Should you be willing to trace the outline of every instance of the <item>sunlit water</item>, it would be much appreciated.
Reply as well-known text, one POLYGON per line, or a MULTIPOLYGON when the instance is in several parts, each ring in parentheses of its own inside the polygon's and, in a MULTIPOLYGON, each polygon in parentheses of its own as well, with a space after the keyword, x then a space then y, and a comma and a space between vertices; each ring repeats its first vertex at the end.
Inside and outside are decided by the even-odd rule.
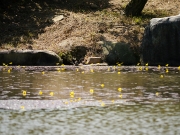
POLYGON ((5 71, 0 71, 0 123, 0 134, 24 134, 65 134, 69 135, 74 134, 93 135, 91 134, 116 135, 123 134, 127 135, 138 134, 147 134, 151 135, 154 134, 158 135, 162 134, 173 135, 180 134, 180 81, 180 74, 178 70, 171 70, 167 73, 163 70, 156 70, 152 69, 140 71, 136 68, 126 69, 121 68, 120 70, 100 71, 70 71, 44 71, 43 73, 39 71, 13 71, 9 72, 5 71))

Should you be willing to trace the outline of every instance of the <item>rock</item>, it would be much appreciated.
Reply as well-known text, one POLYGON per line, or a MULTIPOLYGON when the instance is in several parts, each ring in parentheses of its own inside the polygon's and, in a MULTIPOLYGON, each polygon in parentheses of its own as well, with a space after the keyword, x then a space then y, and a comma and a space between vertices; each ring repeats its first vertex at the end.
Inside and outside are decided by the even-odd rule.
POLYGON ((4 63, 7 64, 11 62, 12 62, 13 65, 24 65, 39 66, 44 65, 42 66, 56 65, 56 63, 62 64, 62 61, 60 57, 55 53, 51 51, 39 50, 24 50, 20 51, 16 50, 12 50, 10 51, 0 51, 0 63, 4 63))
POLYGON ((55 23, 64 19, 64 16, 62 15, 58 15, 60 16, 57 16, 52 19, 55 23))
POLYGON ((101 63, 102 61, 101 57, 88 57, 86 65, 87 64, 92 64, 101 63))
POLYGON ((143 40, 141 47, 141 58, 144 63, 148 63, 151 65, 163 65, 168 64, 172 66, 176 66, 180 65, 180 15, 176 15, 178 16, 173 16, 162 18, 154 18, 150 20, 150 23, 145 29, 143 40))
POLYGON ((110 65, 116 65, 117 62, 122 63, 124 64, 122 65, 135 65, 139 60, 139 59, 131 49, 129 44, 124 43, 120 43, 110 44, 111 43, 107 44, 103 47, 103 53, 105 56, 105 61, 110 65))

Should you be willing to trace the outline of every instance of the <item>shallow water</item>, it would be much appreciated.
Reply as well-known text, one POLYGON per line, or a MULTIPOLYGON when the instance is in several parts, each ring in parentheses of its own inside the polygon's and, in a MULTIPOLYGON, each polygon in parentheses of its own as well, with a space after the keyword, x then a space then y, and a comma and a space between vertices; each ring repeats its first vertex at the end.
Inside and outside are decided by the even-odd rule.
POLYGON ((180 119, 178 118, 180 114, 180 79, 178 70, 171 70, 167 73, 163 70, 158 70, 152 69, 140 71, 136 68, 132 69, 124 69, 122 68, 118 70, 104 71, 103 72, 97 71, 92 72, 88 71, 83 72, 81 71, 44 71, 43 73, 39 71, 11 71, 9 74, 6 70, 0 72, 0 122, 0 134, 83 134, 144 134, 165 134, 169 135, 180 134, 180 119), (74 96, 75 97, 71 97, 72 91, 74 96))

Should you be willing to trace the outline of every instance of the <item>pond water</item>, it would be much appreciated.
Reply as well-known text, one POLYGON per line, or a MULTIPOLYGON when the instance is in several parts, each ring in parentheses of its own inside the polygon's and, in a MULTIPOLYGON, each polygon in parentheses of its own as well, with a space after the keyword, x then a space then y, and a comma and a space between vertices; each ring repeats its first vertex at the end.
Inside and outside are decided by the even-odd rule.
POLYGON ((125 67, 115 69, 109 68, 103 71, 90 69, 90 70, 75 69, 72 71, 57 70, 59 71, 27 71, 23 70, 17 71, 7 69, 0 71, 0 123, 0 134, 64 134, 68 135, 73 134, 102 134, 106 135, 127 134, 164 134, 171 135, 180 134, 180 75, 180 71, 176 68, 161 68, 160 70, 156 67, 149 68, 125 67))

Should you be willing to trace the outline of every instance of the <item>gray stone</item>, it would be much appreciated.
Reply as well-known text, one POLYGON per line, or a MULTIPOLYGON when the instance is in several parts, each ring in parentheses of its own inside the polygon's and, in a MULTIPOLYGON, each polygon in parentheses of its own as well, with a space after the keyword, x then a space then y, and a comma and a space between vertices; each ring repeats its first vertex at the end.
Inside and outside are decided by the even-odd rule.
POLYGON ((22 51, 16 50, 13 50, 9 51, 0 51, 0 63, 4 63, 8 64, 8 63, 12 62, 13 65, 25 65, 38 66, 42 65, 45 66, 52 65, 56 65, 56 63, 62 64, 62 61, 60 57, 55 53, 51 51, 39 50, 20 50, 22 51))
POLYGON ((88 57, 86 65, 87 64, 92 64, 101 63, 102 61, 101 57, 88 57))
POLYGON ((60 16, 57 16, 52 19, 55 23, 64 19, 64 16, 62 15, 58 15, 60 16))
POLYGON ((110 44, 112 43, 107 43, 103 48, 103 52, 106 56, 105 57, 105 61, 110 65, 116 65, 116 63, 123 63, 123 65, 136 65, 136 64, 139 60, 139 56, 138 58, 130 47, 130 44, 123 43, 122 41, 122 43, 118 42, 120 43, 110 44))
POLYGON ((180 65, 180 15, 176 15, 178 16, 173 16, 162 18, 154 18, 150 20, 150 24, 146 27, 144 34, 143 41, 141 47, 141 58, 144 63, 149 63, 149 65, 163 65, 168 64, 172 66, 175 66, 180 65))

